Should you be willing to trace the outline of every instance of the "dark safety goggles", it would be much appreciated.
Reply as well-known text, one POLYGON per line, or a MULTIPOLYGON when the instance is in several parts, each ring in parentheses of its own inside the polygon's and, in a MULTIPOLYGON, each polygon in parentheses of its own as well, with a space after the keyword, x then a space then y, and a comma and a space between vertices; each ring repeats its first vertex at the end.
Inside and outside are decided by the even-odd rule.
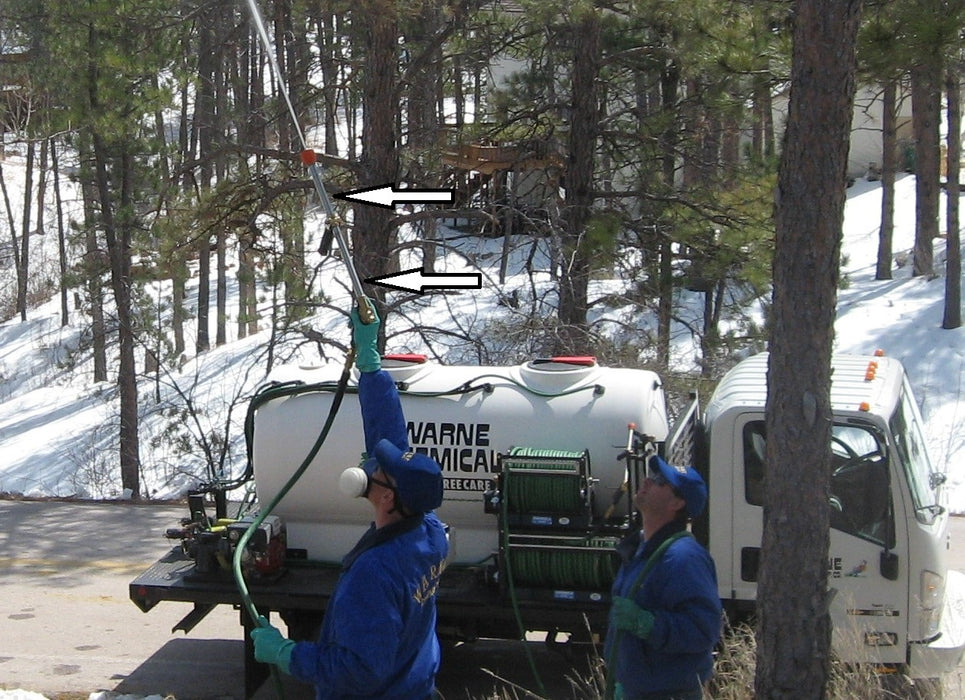
POLYGON ((675 486, 658 470, 653 469, 652 467, 648 467, 647 472, 647 478, 655 485, 659 487, 666 486, 670 486, 675 496, 682 499, 683 497, 675 486))

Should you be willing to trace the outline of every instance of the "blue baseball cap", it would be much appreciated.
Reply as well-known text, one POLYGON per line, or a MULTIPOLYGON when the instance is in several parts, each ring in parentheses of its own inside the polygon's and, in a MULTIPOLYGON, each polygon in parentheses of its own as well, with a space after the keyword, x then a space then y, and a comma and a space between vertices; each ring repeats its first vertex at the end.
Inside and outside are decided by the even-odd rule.
POLYGON ((410 449, 405 452, 387 439, 382 439, 374 447, 374 459, 367 459, 363 468, 370 478, 379 467, 394 479, 399 498, 404 506, 413 512, 428 512, 440 506, 443 499, 443 486, 441 468, 434 459, 410 449))
POLYGON ((650 458, 649 469, 660 473, 686 502, 686 509, 689 517, 694 518, 702 513, 707 503, 708 493, 706 484, 698 472, 690 466, 678 466, 670 465, 658 455, 654 455, 650 458))

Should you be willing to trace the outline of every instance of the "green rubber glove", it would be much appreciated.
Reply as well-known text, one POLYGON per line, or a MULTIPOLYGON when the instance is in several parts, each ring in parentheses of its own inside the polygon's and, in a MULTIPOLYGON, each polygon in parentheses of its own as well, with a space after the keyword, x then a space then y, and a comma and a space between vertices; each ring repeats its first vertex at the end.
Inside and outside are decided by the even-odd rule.
POLYGON ((374 319, 372 323, 366 325, 360 321, 357 309, 353 308, 350 314, 353 332, 353 341, 356 351, 356 367, 362 372, 375 372, 381 369, 381 359, 377 346, 380 321, 371 300, 365 298, 365 303, 370 305, 374 319))
POLYGON ((258 626, 249 633, 254 643, 254 656, 258 662, 274 664, 287 674, 289 674, 291 656, 296 643, 284 637, 278 629, 270 625, 267 619, 263 616, 258 619, 258 626))
POLYGON ((636 604, 633 600, 617 596, 613 598, 611 610, 611 619, 616 628, 629 633, 641 639, 648 639, 654 624, 654 617, 652 613, 636 604))

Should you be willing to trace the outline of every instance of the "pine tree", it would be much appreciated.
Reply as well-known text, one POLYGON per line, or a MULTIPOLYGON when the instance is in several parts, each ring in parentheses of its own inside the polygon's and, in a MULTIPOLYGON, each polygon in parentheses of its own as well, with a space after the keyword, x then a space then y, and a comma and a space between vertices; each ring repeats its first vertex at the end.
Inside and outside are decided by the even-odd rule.
POLYGON ((758 594, 757 660, 755 698, 823 698, 825 693, 830 661, 831 628, 827 571, 829 539, 828 485, 830 466, 830 366, 846 184, 845 178, 855 87, 855 46, 861 8, 860 0, 797 0, 794 5, 795 20, 790 103, 778 180, 772 326, 770 330, 766 426, 767 434, 764 521, 758 594))
POLYGON ((152 115, 164 95, 156 87, 156 77, 170 64, 169 4, 160 0, 134 3, 122 3, 94 0, 86 3, 30 3, 19 8, 20 28, 36 48, 35 76, 56 109, 51 113, 76 130, 81 153, 90 159, 82 163, 81 181, 85 181, 85 205, 94 225, 91 234, 99 237, 107 253, 118 330, 119 458, 122 486, 135 498, 140 496, 137 371, 135 363, 138 323, 135 306, 132 258, 137 236, 145 229, 142 218, 149 209, 151 200, 142 198, 143 188, 152 184, 151 167, 143 155, 150 152, 143 139, 146 115, 152 115), (74 66, 77 71, 62 71, 61 66, 74 66))

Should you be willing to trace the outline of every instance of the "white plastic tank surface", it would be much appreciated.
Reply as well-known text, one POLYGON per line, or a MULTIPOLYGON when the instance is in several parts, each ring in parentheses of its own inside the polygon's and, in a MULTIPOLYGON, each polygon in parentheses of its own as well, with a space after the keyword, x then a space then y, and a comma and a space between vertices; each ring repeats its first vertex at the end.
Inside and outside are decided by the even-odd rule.
MULTIPOLYGON (((444 476, 444 501, 436 514, 450 526, 450 564, 470 564, 483 561, 498 549, 496 516, 484 512, 483 493, 490 485, 497 455, 516 447, 579 452, 589 450, 591 477, 595 480, 595 508, 600 515, 625 480, 625 462, 617 458, 626 447, 629 422, 658 441, 666 439, 668 428, 664 394, 658 375, 645 370, 609 368, 558 361, 537 361, 513 367, 452 366, 385 360, 383 366, 402 387, 401 396, 411 445, 439 461, 444 476), (469 392, 446 393, 468 385, 469 392)), ((365 447, 357 393, 347 393, 325 444, 299 482, 273 510, 287 523, 289 547, 305 549, 311 560, 338 561, 349 551, 371 521, 372 508, 365 499, 349 499, 339 491, 339 478, 345 468, 358 465, 365 447)), ((267 504, 276 496, 310 451, 326 419, 334 395, 333 391, 315 391, 269 401, 258 409, 254 419, 253 450, 254 474, 260 503, 267 504)), ((270 380, 335 384, 342 367, 311 369, 284 367, 273 373, 270 380)))

